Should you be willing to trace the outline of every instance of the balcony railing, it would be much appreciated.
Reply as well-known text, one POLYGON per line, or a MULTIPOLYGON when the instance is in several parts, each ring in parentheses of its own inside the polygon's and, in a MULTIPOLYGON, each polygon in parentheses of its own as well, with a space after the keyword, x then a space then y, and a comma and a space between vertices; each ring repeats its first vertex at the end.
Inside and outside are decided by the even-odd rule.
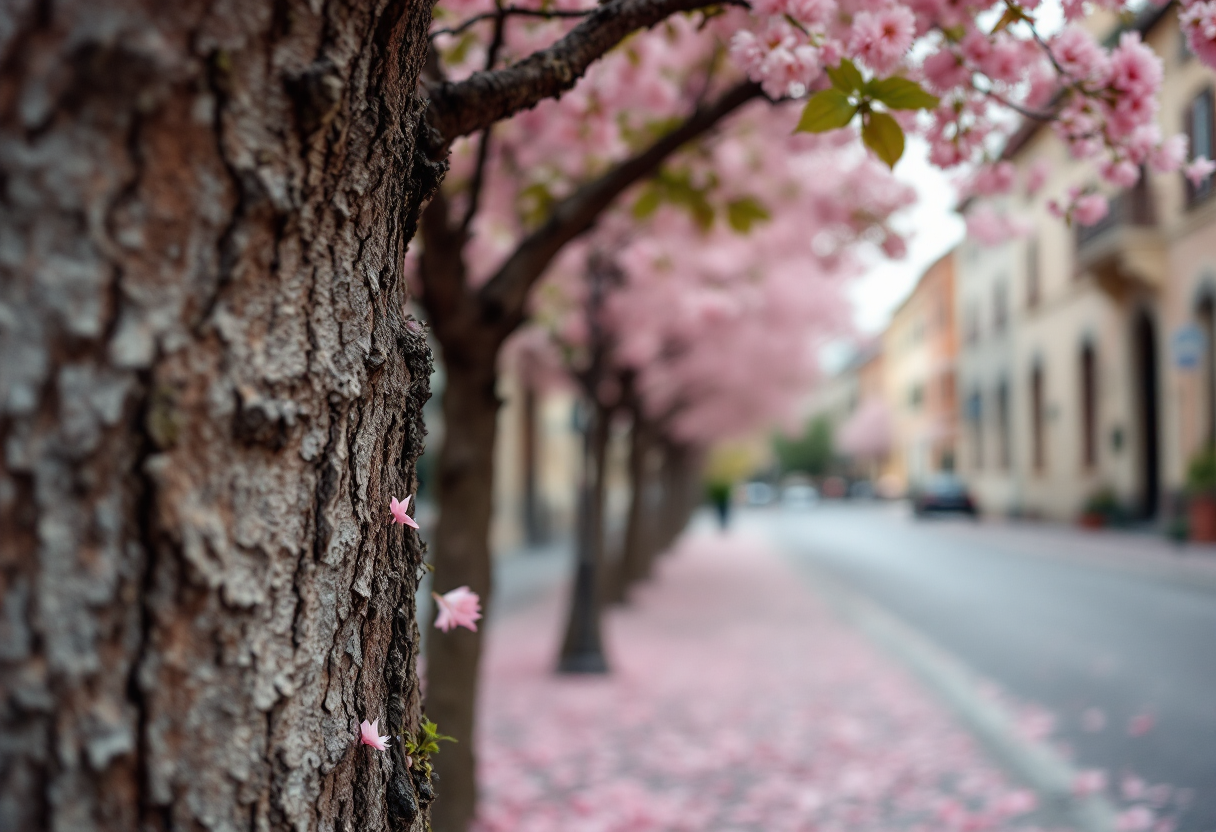
POLYGON ((1110 209, 1106 217, 1093 226, 1075 226, 1077 276, 1090 275, 1107 291, 1122 296, 1130 286, 1137 285, 1158 288, 1164 285, 1169 269, 1162 236, 1157 228, 1156 215, 1147 178, 1143 175, 1137 185, 1122 192, 1110 200, 1110 209))

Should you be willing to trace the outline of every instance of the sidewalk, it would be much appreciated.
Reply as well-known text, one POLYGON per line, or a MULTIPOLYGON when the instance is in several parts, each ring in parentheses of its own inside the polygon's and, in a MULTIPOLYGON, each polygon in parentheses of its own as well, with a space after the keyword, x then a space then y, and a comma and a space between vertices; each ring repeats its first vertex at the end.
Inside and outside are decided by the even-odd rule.
POLYGON ((662 563, 657 579, 637 593, 633 606, 610 614, 605 634, 613 674, 605 678, 561 678, 552 674, 565 598, 557 592, 530 608, 498 619, 490 629, 481 715, 481 771, 483 794, 479 832, 753 832, 1033 829, 1044 823, 1032 793, 1021 790, 985 759, 968 735, 906 674, 828 613, 794 572, 757 538, 692 534, 662 563))

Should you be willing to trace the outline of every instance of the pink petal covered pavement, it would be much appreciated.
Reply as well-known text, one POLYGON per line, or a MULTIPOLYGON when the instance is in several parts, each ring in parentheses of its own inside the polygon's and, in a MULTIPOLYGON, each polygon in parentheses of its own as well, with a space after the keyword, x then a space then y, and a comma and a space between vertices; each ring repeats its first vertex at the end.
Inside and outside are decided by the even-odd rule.
POLYGON ((657 579, 637 592, 632 606, 609 614, 604 635, 613 672, 609 677, 562 678, 552 673, 565 605, 559 598, 496 622, 490 632, 481 714, 481 801, 477 832, 832 832, 1034 829, 1034 795, 1017 787, 984 758, 970 738, 903 671, 831 616, 795 573, 761 542, 736 535, 688 537, 662 562, 657 579))

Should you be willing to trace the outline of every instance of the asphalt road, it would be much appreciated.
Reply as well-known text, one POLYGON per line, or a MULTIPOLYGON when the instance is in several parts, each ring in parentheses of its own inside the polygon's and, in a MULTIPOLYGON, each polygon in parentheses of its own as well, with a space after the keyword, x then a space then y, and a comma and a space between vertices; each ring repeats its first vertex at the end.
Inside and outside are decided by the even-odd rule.
MULTIPOLYGON (((1078 768, 1104 768, 1116 783, 1125 774, 1193 790, 1193 801, 1181 819, 1180 832, 1216 831, 1216 582, 1103 566, 1077 558, 1053 556, 1052 533, 1021 534, 1004 527, 960 521, 916 521, 900 507, 837 504, 795 511, 776 509, 746 510, 739 519, 746 525, 764 528, 796 558, 828 572, 925 635, 1020 702, 1049 709, 1057 718, 1053 739, 1065 748, 1078 768)), ((1061 530, 1058 549, 1072 538, 1061 530)))

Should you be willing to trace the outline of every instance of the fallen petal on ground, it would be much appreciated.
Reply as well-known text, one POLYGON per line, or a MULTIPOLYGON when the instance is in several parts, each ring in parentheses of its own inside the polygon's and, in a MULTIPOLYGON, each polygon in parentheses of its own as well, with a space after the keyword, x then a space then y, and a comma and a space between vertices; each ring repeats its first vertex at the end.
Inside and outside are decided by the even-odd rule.
POLYGON ((565 605, 562 598, 497 622, 490 631, 481 717, 481 804, 478 832, 744 832, 753 832, 1036 829, 1036 800, 989 763, 967 734, 896 665, 831 616, 798 576, 760 541, 733 535, 688 537, 661 564, 658 577, 635 594, 633 605, 607 616, 605 638, 612 675, 605 677, 558 677, 552 672, 565 605))

